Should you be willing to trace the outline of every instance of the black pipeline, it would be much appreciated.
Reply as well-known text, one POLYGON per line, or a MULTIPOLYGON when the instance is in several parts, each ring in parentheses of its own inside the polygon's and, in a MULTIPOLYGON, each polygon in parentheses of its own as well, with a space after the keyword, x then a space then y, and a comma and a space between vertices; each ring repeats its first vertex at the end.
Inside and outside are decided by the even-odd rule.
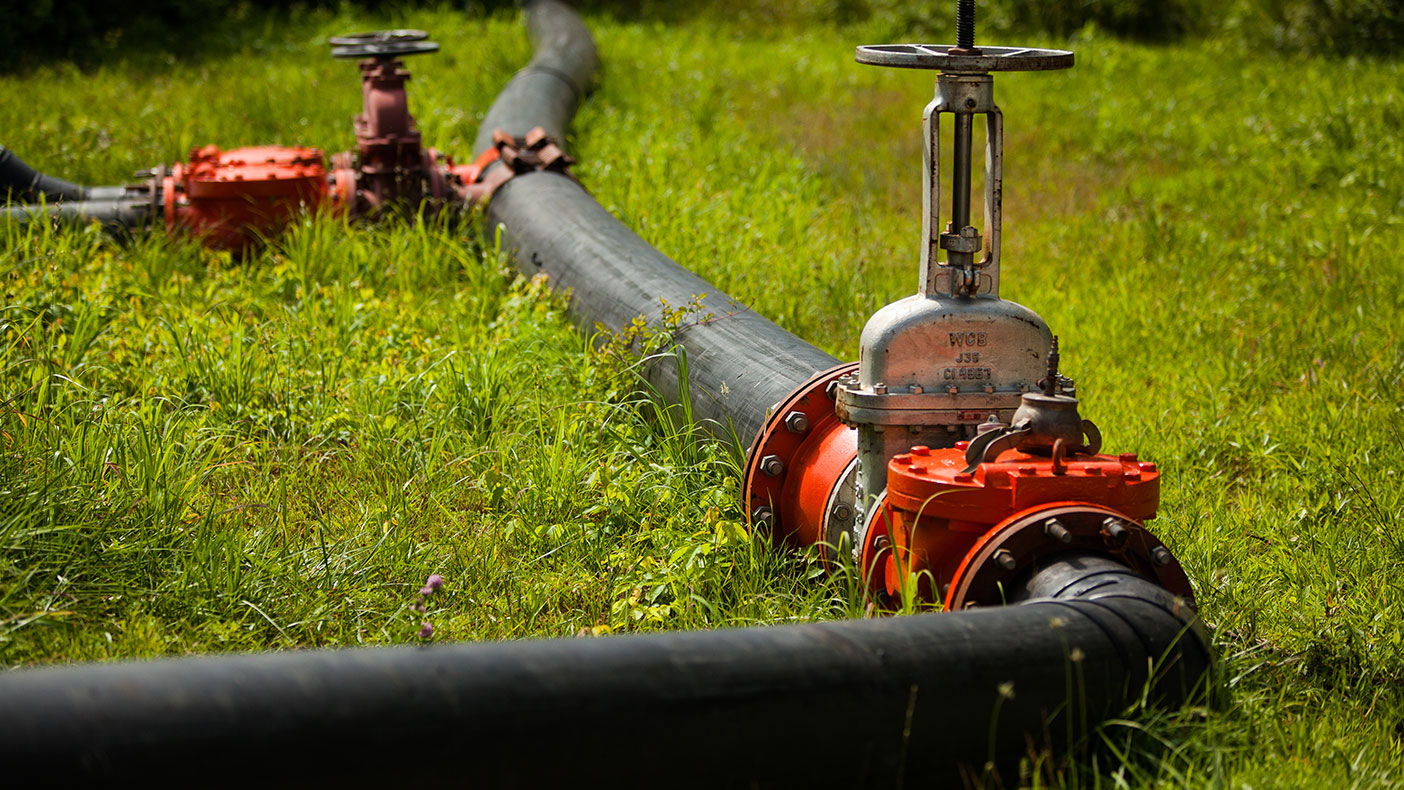
POLYGON ((1030 588, 1063 596, 995 609, 807 625, 593 639, 549 640, 417 648, 298 652, 47 669, 15 673, 0 680, 0 759, 15 786, 77 778, 204 786, 400 786, 426 780, 488 786, 716 787, 721 786, 832 787, 951 786, 993 764, 1006 772, 1030 750, 1063 751, 1088 722, 1102 721, 1148 687, 1170 705, 1184 699, 1206 670, 1208 658, 1173 597, 1138 576, 1099 558, 1074 556, 1030 580, 1030 588))
MULTIPOLYGON (((506 244, 526 277, 546 273, 553 288, 570 289, 572 318, 586 334, 598 324, 617 330, 641 314, 656 326, 666 310, 681 310, 704 294, 698 309, 686 316, 677 337, 686 354, 686 393, 680 392, 677 358, 665 355, 647 368, 650 382, 668 402, 690 401, 692 416, 722 438, 747 444, 765 420, 766 411, 817 371, 835 366, 839 361, 750 310, 642 240, 595 201, 579 184, 551 172, 516 176, 497 191, 487 209, 489 228, 503 227, 506 244)), ((576 108, 599 65, 591 35, 571 9, 553 0, 544 0, 526 5, 536 53, 530 65, 511 79, 491 108, 477 137, 475 154, 491 146, 495 128, 519 137, 538 126, 562 141, 576 108)))
MULTIPOLYGON (((1010 781, 1017 760, 1033 751, 1063 751, 1096 723, 1143 698, 1173 706, 1189 698, 1208 676, 1209 653, 1192 611, 1164 590, 1102 556, 1064 555, 1048 561, 999 608, 859 621, 646 636, 215 657, 21 671, 0 678, 0 762, 14 783, 126 780, 145 784, 386 786, 425 781, 504 786, 714 787, 730 785, 788 787, 951 786, 994 765, 1010 781)), ((766 407, 833 359, 744 308, 633 236, 566 177, 540 173, 516 177, 499 190, 488 210, 526 271, 573 289, 572 310, 583 327, 657 315, 660 296, 680 306, 695 293, 707 293, 713 319, 682 331, 694 414, 733 427, 743 441, 760 425, 766 407)), ((570 10, 553 0, 527 4, 531 29, 566 31, 536 43, 550 48, 552 73, 526 70, 502 94, 514 104, 488 114, 518 124, 513 134, 571 114, 594 67, 594 45, 570 10), (535 115, 534 103, 570 102, 535 115)), ((676 369, 659 367, 654 379, 676 397, 676 369)))

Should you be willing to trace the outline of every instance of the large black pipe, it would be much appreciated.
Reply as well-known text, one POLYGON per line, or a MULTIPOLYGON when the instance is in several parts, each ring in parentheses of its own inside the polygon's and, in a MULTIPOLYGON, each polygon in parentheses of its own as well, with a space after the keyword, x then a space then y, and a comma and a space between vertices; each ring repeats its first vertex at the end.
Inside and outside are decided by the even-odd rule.
POLYGON ((1074 599, 1033 602, 988 610, 794 626, 640 636, 413 648, 302 652, 36 670, 0 678, 0 763, 15 787, 72 780, 208 786, 399 786, 429 782, 494 787, 951 787, 989 762, 1011 781, 1017 760, 1032 751, 1064 752, 1072 739, 1140 695, 1157 667, 1151 694, 1171 703, 1183 701, 1206 671, 1208 659, 1197 636, 1167 643, 1190 628, 1186 613, 1169 594, 1138 576, 1074 556, 1059 564, 1059 586, 1080 573, 1095 588, 1074 599))
MULTIPOLYGON (((657 328, 666 310, 679 310, 705 295, 675 336, 686 357, 687 376, 681 379, 677 356, 663 356, 646 368, 649 380, 668 403, 688 402, 692 418, 725 440, 737 440, 744 446, 760 428, 768 410, 818 371, 838 365, 838 360, 764 318, 649 245, 600 206, 579 184, 550 172, 515 177, 493 195, 487 213, 489 228, 503 228, 505 242, 525 276, 545 274, 554 288, 570 290, 572 319, 588 334, 598 325, 617 331, 641 315, 657 328)), ((511 80, 488 113, 476 139, 478 152, 490 146, 496 128, 519 137, 538 125, 562 141, 577 106, 599 65, 590 34, 572 10, 555 0, 525 3, 537 53, 530 65, 511 80)))
MULTIPOLYGON (((510 786, 950 786, 989 763, 1010 780, 1013 763, 1033 749, 1061 752, 1092 725, 1144 696, 1171 706, 1188 698, 1207 678, 1210 657, 1191 608, 1164 590, 1105 557, 1059 556, 1010 591, 1012 605, 992 609, 861 621, 617 638, 239 656, 38 670, 0 677, 0 763, 15 784, 101 779, 149 784, 378 786, 424 781, 510 786)), ((757 408, 832 359, 735 304, 636 238, 563 177, 538 173, 511 180, 495 197, 489 209, 528 272, 542 271, 573 290, 572 307, 582 324, 656 313, 658 295, 677 300, 707 290, 711 305, 735 307, 681 333, 694 391, 714 382, 710 396, 694 402, 697 414, 731 421, 743 437, 761 418, 757 408)), ((528 6, 529 16, 559 4, 544 0, 528 6)), ((524 112, 516 122, 538 125, 524 112)))
POLYGON ((655 327, 659 326, 665 309, 683 309, 695 296, 706 295, 697 311, 686 316, 675 338, 686 358, 686 393, 679 372, 679 356, 663 355, 646 369, 649 380, 668 403, 690 402, 692 417, 726 440, 738 440, 743 447, 759 431, 769 409, 818 371, 837 365, 839 361, 756 313, 647 244, 604 209, 577 184, 555 173, 535 173, 511 179, 494 196, 486 213, 492 226, 502 226, 505 242, 525 275, 546 273, 553 288, 570 290, 570 315, 588 333, 598 324, 615 331, 641 314, 655 327))
POLYGON ((526 12, 526 24, 534 52, 532 60, 512 78, 498 95, 479 128, 474 147, 475 154, 492 147, 494 131, 500 129, 520 137, 538 125, 550 136, 563 141, 579 104, 598 75, 599 61, 593 38, 578 15, 568 6, 556 0, 527 0, 521 3, 526 12))

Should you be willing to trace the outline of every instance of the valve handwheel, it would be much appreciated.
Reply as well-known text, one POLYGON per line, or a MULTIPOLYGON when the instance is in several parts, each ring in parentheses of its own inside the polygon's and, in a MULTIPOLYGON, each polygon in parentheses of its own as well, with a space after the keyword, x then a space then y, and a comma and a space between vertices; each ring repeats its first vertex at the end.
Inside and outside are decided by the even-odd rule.
POLYGON ((1074 65, 1074 53, 1065 50, 986 46, 966 49, 944 44, 886 44, 858 46, 854 58, 859 63, 885 67, 919 69, 937 69, 950 73, 981 73, 1015 71, 1039 71, 1067 69, 1074 65))
POLYGON ((328 43, 332 45, 332 56, 339 59, 392 58, 438 51, 439 44, 427 40, 429 35, 425 30, 395 29, 342 35, 329 38, 328 43))

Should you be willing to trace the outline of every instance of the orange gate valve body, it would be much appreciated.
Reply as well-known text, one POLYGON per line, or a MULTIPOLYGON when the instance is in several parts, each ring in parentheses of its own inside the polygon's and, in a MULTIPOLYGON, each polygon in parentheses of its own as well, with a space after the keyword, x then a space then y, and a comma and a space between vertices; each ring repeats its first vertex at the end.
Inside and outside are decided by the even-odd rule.
MULTIPOLYGON (((1063 461, 1009 449, 967 473, 966 441, 953 448, 932 450, 920 445, 890 461, 882 515, 886 530, 874 530, 863 548, 861 561, 871 583, 890 596, 900 596, 905 584, 917 583, 916 595, 923 600, 934 601, 938 592, 946 609, 967 604, 952 596, 961 586, 961 577, 977 571, 970 559, 1011 521, 1045 511, 1055 506, 1080 508, 1078 512, 1102 513, 1093 530, 1094 550, 1117 552, 1134 533, 1143 533, 1154 545, 1145 544, 1143 553, 1160 564, 1169 554, 1139 523, 1154 517, 1159 503, 1159 473, 1154 464, 1139 461, 1135 455, 1076 454, 1063 461)), ((1085 537, 1056 525, 1047 529, 1046 554, 1080 547, 1072 543, 1085 537)), ((1029 559, 1006 552, 985 558, 1010 570, 1026 567, 1029 559)), ((1173 591, 1188 595, 1188 583, 1174 585, 1173 591)))
POLYGON ((263 239, 277 232, 304 207, 318 207, 328 199, 328 180, 322 152, 316 148, 272 146, 243 147, 225 151, 211 145, 192 150, 189 163, 173 165, 160 186, 167 231, 184 229, 202 237, 209 246, 242 253, 263 239))

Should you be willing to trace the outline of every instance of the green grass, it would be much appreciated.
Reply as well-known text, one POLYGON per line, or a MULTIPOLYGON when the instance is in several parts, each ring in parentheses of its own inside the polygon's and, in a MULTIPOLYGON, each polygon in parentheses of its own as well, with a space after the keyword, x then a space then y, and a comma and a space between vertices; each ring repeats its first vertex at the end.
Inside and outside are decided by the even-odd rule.
MULTIPOLYGON (((311 219, 244 264, 153 233, 118 246, 91 231, 0 228, 0 662, 7 665, 198 652, 413 641, 423 619, 444 639, 488 639, 789 622, 852 616, 858 604, 842 580, 743 537, 734 453, 704 440, 636 393, 627 359, 587 351, 554 298, 512 276, 472 223, 363 227, 311 219), (429 572, 448 580, 423 617, 410 608, 429 572)), ((1007 116, 1005 295, 1037 310, 1061 337, 1066 366, 1113 451, 1135 450, 1164 468, 1163 510, 1152 526, 1186 564, 1225 665, 1223 703, 1171 714, 1139 711, 1102 729, 1099 748, 1044 768, 1036 783, 1073 786, 1379 787, 1397 784, 1404 764, 1404 499, 1400 495, 1404 293, 1404 65, 1241 52, 1226 43, 1145 47, 1086 33, 1073 72, 1000 77, 997 96, 1007 116)), ((915 288, 921 106, 930 98, 929 76, 854 66, 849 53, 868 31, 819 28, 768 34, 703 17, 671 26, 591 19, 606 61, 600 89, 577 118, 578 173, 596 196, 650 242, 788 328, 849 359, 868 314, 915 288)), ((139 54, 86 72, 60 65, 0 79, 0 107, 29 120, 0 139, 42 170, 107 184, 205 142, 347 146, 358 94, 353 69, 324 56, 325 34, 392 24, 432 29, 445 51, 412 63, 411 104, 431 144, 465 157, 483 110, 529 50, 514 19, 434 11, 387 19, 308 14, 233 53, 190 62, 139 54)))

